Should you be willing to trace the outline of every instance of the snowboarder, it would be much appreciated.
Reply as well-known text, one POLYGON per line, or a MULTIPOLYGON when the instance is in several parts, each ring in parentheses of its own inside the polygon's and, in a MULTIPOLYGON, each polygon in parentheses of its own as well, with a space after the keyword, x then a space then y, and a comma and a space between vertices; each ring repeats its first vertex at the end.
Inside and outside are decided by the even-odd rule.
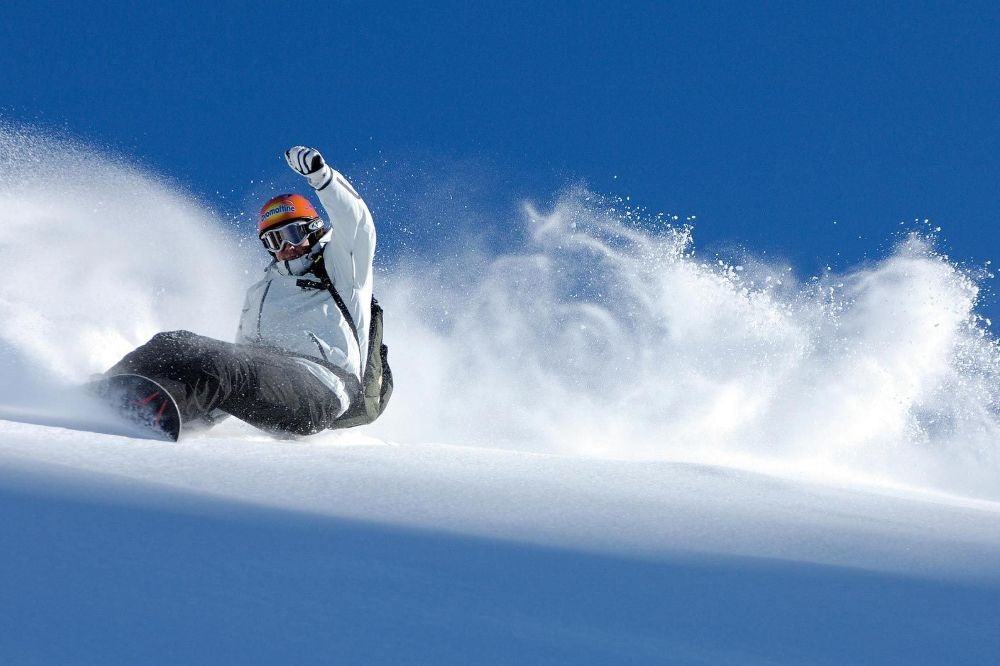
POLYGON ((297 145, 284 153, 289 166, 308 181, 326 210, 330 222, 324 221, 307 198, 297 194, 282 194, 267 201, 260 212, 257 234, 272 258, 262 279, 248 289, 234 344, 182 331, 162 332, 120 360, 104 376, 130 373, 149 378, 167 390, 178 406, 182 422, 212 422, 225 413, 272 433, 312 434, 322 430, 368 423, 380 414, 393 388, 385 348, 381 343, 381 310, 373 297, 373 261, 377 235, 368 207, 345 177, 327 165, 318 150, 297 145))

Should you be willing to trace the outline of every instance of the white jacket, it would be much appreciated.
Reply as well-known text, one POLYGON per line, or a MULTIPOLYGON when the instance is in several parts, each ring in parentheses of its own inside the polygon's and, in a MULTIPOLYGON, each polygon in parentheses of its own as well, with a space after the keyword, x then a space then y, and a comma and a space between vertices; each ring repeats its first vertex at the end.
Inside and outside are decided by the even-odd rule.
MULTIPOLYGON (((360 339, 360 344, 330 293, 324 289, 302 287, 305 283, 317 281, 313 275, 290 275, 289 267, 273 262, 266 268, 264 278, 248 289, 236 338, 236 342, 274 345, 299 355, 315 357, 338 366, 362 380, 367 353, 373 286, 373 261, 376 242, 376 233, 370 212, 361 197, 341 174, 331 169, 331 177, 325 186, 316 191, 327 213, 332 229, 319 241, 323 246, 323 260, 330 279, 354 320, 360 339)), ((343 390, 343 382, 320 364, 308 364, 312 372, 340 395, 343 390)))

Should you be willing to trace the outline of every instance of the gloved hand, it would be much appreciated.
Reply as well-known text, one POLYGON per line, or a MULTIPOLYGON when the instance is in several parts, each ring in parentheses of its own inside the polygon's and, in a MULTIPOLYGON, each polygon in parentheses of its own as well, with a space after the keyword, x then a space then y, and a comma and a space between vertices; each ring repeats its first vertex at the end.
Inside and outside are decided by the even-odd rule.
POLYGON ((315 189, 320 189, 328 184, 332 176, 328 167, 318 150, 303 146, 294 146, 285 152, 286 161, 292 169, 306 178, 310 185, 315 189))

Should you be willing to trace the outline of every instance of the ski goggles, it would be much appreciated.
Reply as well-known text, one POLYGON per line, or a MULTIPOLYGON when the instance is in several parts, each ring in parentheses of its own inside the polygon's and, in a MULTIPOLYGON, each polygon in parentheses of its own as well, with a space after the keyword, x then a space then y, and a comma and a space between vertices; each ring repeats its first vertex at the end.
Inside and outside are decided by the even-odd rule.
POLYGON ((295 246, 300 244, 314 232, 323 228, 323 221, 317 218, 293 220, 273 229, 268 230, 260 234, 260 239, 267 250, 273 253, 280 251, 287 245, 295 246))

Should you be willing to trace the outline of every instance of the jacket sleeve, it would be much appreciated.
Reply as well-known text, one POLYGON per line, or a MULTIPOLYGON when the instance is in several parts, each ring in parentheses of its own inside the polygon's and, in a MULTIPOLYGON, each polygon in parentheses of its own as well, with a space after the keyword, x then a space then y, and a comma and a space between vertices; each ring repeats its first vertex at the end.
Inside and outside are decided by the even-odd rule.
POLYGON ((376 234, 371 215, 366 204, 344 176, 331 168, 331 177, 326 186, 317 190, 318 197, 329 215, 332 227, 332 235, 324 251, 328 272, 341 295, 346 299, 348 289, 359 290, 371 287, 376 234))
POLYGON ((368 328, 370 323, 373 286, 373 264, 376 241, 376 231, 369 209, 361 197, 343 175, 331 168, 331 176, 326 185, 316 190, 319 198, 330 218, 333 233, 324 250, 324 259, 328 273, 335 287, 351 313, 358 331, 361 371, 367 358, 368 328))

